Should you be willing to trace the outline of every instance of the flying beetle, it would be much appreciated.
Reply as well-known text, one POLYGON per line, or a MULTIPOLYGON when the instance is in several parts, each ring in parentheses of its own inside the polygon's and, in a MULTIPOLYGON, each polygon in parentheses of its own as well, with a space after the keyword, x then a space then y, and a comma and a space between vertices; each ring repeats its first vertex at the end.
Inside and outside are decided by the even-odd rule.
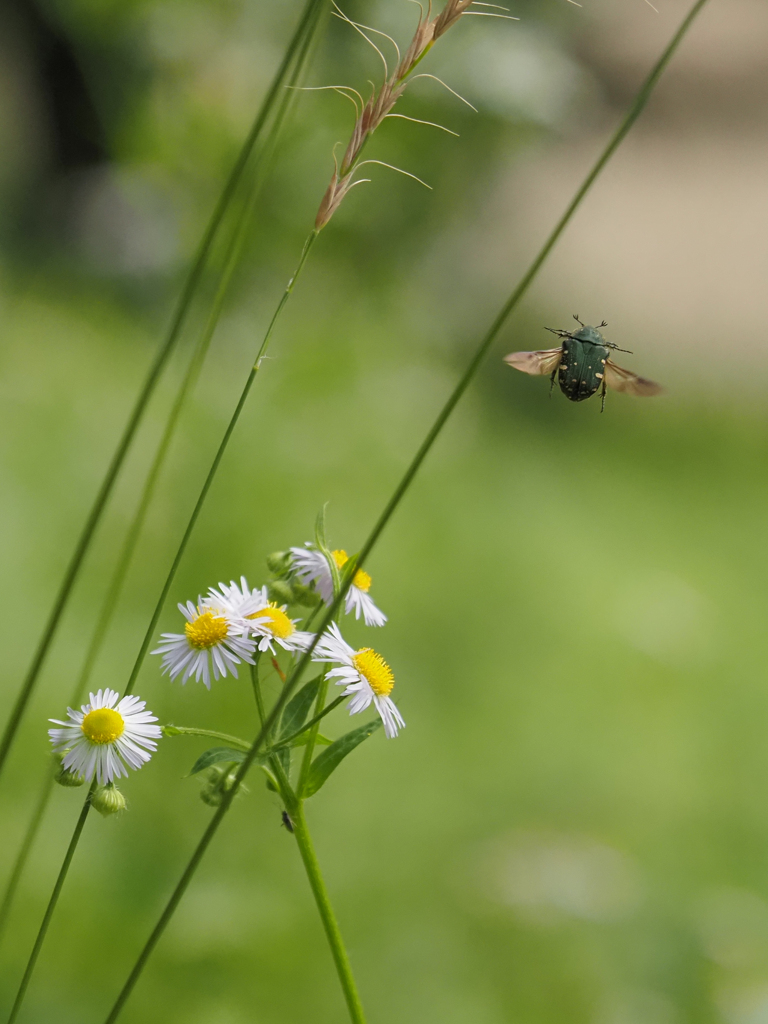
POLYGON ((561 390, 569 400, 576 402, 588 399, 599 390, 601 391, 601 413, 605 406, 606 385, 619 392, 624 392, 640 397, 650 397, 663 392, 660 385, 619 366, 609 358, 611 350, 629 352, 604 339, 600 329, 608 325, 604 321, 596 327, 585 325, 574 313, 574 319, 581 325, 575 332, 546 328, 561 339, 561 344, 556 348, 544 350, 515 352, 504 357, 504 361, 518 370, 533 375, 550 375, 550 395, 556 378, 561 390))

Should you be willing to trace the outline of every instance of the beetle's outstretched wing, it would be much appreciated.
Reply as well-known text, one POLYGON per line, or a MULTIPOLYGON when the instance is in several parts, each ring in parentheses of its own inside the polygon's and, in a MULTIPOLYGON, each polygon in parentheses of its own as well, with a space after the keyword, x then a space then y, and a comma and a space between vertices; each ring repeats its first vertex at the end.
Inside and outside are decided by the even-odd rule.
POLYGON ((553 349, 534 351, 524 351, 512 353, 504 357, 504 361, 511 366, 525 373, 533 375, 546 375, 552 373, 559 364, 562 352, 562 346, 553 349))
POLYGON ((605 361, 605 383, 614 390, 627 393, 639 397, 650 397, 662 393, 664 389, 658 384, 617 365, 610 358, 605 361))

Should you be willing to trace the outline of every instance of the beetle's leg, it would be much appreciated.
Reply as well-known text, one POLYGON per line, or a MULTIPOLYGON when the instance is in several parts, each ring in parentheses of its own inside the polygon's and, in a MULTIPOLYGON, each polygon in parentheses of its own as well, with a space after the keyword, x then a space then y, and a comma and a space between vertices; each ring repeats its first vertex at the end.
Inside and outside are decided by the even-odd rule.
POLYGON ((621 348, 615 344, 604 340, 603 345, 606 347, 613 350, 622 352, 630 354, 634 354, 632 350, 625 350, 621 348))
POLYGON ((551 399, 552 392, 555 384, 556 373, 557 375, 559 368, 557 366, 550 376, 550 381, 549 398, 551 399))
POLYGON ((604 411, 606 394, 606 383, 604 378, 602 382, 601 397, 601 415, 604 411))

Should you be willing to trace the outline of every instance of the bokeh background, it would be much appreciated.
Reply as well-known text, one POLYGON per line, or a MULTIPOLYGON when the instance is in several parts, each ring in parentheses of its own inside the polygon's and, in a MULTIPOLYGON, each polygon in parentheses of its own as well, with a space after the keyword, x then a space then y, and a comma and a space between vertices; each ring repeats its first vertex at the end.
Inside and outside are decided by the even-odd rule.
MULTIPOLYGON (((768 1020, 768 631, 766 280, 768 273, 768 9, 758 0, 710 0, 634 131, 594 189, 466 396, 370 561, 374 597, 391 619, 383 631, 347 626, 352 642, 374 644, 392 664, 408 729, 393 743, 379 733, 351 757, 310 805, 310 823, 372 1023, 434 1024, 762 1024, 768 1020), (505 351, 549 345, 542 326, 567 327, 575 311, 633 353, 623 363, 666 384, 663 398, 574 405, 500 362, 505 351)), ((331 543, 354 551, 364 538, 476 342, 555 220, 686 9, 685 1, 513 0, 515 22, 467 17, 430 54, 428 67, 476 105, 476 115, 428 79, 413 84, 400 110, 458 131, 461 138, 398 120, 379 132, 370 153, 420 176, 434 191, 380 167, 351 195, 314 250, 219 475, 161 623, 177 630, 176 602, 243 573, 259 584, 267 553, 311 538, 315 513, 326 500, 331 543)), ((0 554, 5 595, 0 624, 3 702, 12 701, 97 485, 170 314, 205 221, 299 14, 299 0, 7 0, 0 11, 0 554)), ((343 1021, 345 1012, 311 897, 276 801, 255 775, 233 808, 124 1014, 125 1024, 271 1024, 343 1021)), ((287 128, 200 384, 184 418, 94 683, 122 688, 180 532, 272 309, 291 271, 332 168, 331 148, 350 131, 352 108, 332 93, 302 93, 287 128)), ((205 743, 177 737, 123 786, 131 809, 118 819, 90 819, 23 1012, 24 1022, 101 1021, 210 814, 187 771, 205 743)), ((205 316, 220 252, 106 517, 0 789, 4 881, 47 766, 46 717, 62 715, 168 405, 205 316)), ((9 1006, 83 796, 80 790, 57 790, 0 951, 0 998, 9 1006)), ((250 734, 256 730, 246 680, 172 686, 149 658, 137 688, 162 720, 250 734)), ((347 26, 329 22, 307 82, 364 84, 380 74, 376 56, 347 26)), ((416 9, 401 0, 353 0, 347 12, 406 41, 416 9)), ((342 714, 327 729, 335 735, 349 726, 342 714)))

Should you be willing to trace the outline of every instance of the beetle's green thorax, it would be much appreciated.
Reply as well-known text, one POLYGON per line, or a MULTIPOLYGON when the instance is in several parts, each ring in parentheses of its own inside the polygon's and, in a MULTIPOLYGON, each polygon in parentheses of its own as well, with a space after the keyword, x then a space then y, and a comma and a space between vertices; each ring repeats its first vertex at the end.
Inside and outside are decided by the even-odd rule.
POLYGON ((586 326, 573 333, 563 336, 562 356, 558 371, 558 383, 566 397, 575 402, 582 401, 592 396, 603 384, 606 361, 609 355, 609 350, 599 330, 593 327, 586 326))
POLYGON ((582 326, 579 330, 572 333, 571 338, 580 341, 589 343, 600 346, 605 347, 605 340, 601 333, 597 328, 590 326, 582 326))

